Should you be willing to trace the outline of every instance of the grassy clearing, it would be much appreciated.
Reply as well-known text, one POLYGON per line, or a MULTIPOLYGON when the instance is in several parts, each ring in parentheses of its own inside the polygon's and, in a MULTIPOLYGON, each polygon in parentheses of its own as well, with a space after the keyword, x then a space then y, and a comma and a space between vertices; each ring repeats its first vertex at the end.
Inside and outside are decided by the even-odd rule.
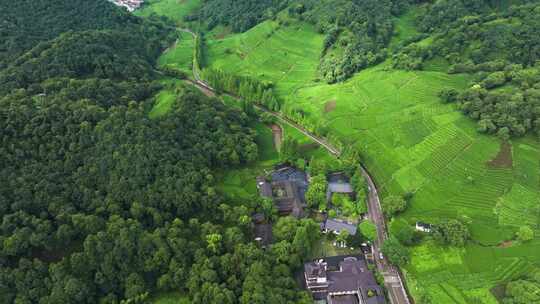
POLYGON ((274 146, 272 131, 268 126, 258 122, 253 122, 252 126, 257 132, 256 142, 259 149, 259 160, 255 163, 226 171, 221 173, 218 177, 218 190, 227 198, 232 202, 241 202, 245 203, 250 201, 254 201, 258 196, 258 192, 255 181, 257 176, 262 174, 267 170, 271 170, 273 165, 279 161, 279 155, 274 146))
POLYGON ((316 243, 313 249, 311 259, 321 258, 325 257, 334 256, 347 255, 351 255, 360 254, 360 251, 357 249, 343 248, 339 248, 333 245, 333 243, 335 238, 330 237, 327 235, 323 235, 321 239, 316 243))
MULTIPOLYGON (((400 218, 412 223, 418 220, 435 223, 439 219, 466 216, 473 222, 470 226, 474 244, 462 249, 442 248, 431 242, 412 249, 414 261, 406 268, 409 284, 429 289, 436 303, 470 303, 478 299, 479 303, 494 303, 494 299, 488 289, 525 271, 530 263, 540 263, 540 240, 504 248, 497 245, 513 237, 521 218, 535 227, 538 236, 540 219, 529 211, 540 199, 540 143, 534 138, 512 140, 512 165, 508 167, 493 167, 488 164, 499 155, 501 144, 496 138, 477 134, 475 123, 466 118, 452 106, 439 103, 437 92, 443 88, 465 89, 471 80, 466 75, 446 75, 446 61, 435 60, 429 64, 426 71, 398 71, 391 69, 389 62, 364 70, 344 83, 329 85, 315 81, 319 50, 320 36, 307 26, 277 28, 277 24, 266 22, 245 33, 232 35, 222 40, 210 41, 209 60, 211 66, 232 72, 274 81, 280 96, 285 101, 284 110, 300 107, 306 114, 306 119, 324 126, 343 143, 354 146, 362 152, 365 164, 374 176, 384 195, 402 194, 406 191, 414 191, 415 195, 409 208, 400 218), (499 200, 504 202, 503 214, 497 215, 492 211, 499 200), (284 41, 282 34, 291 39, 284 41), (301 59, 294 54, 303 54, 301 59)), ((392 43, 397 43, 416 33, 411 25, 414 12, 401 17, 397 22, 398 34, 392 43)), ((430 43, 429 38, 421 43, 430 43)))
POLYGON ((155 99, 153 107, 149 114, 150 119, 154 119, 160 117, 168 113, 176 100, 176 96, 175 89, 182 84, 183 81, 169 78, 164 79, 160 81, 165 87, 153 98, 155 99))
POLYGON ((159 66, 168 66, 182 71, 189 74, 192 70, 194 41, 193 37, 190 33, 180 32, 179 37, 176 43, 159 57, 158 62, 159 66))
POLYGON ((160 16, 165 16, 179 23, 182 23, 185 16, 188 15, 199 7, 201 3, 201 0, 147 0, 141 9, 135 11, 135 15, 142 16, 149 16, 153 14, 160 16))

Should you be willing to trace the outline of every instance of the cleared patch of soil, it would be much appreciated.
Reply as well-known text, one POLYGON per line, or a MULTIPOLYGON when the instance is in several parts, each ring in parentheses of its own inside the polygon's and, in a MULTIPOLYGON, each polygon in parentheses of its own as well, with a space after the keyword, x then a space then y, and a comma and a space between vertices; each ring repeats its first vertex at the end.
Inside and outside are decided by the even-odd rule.
POLYGON ((505 241, 498 245, 499 248, 507 248, 512 246, 513 245, 513 241, 505 241))
POLYGON ((271 127, 273 136, 274 144, 275 147, 277 151, 281 151, 280 150, 282 144, 283 136, 283 131, 280 125, 276 124, 273 124, 269 127, 271 127))
POLYGON ((499 152, 498 153, 495 158, 494 158, 487 163, 487 166, 491 168, 513 168, 512 148, 511 144, 507 142, 503 142, 505 143, 501 143, 499 152))
POLYGON ((231 29, 229 27, 225 27, 224 29, 215 35, 215 38, 218 40, 220 40, 224 38, 231 33, 231 29))
POLYGON ((332 112, 336 107, 336 100, 331 100, 327 102, 326 101, 324 108, 324 112, 327 113, 332 112))

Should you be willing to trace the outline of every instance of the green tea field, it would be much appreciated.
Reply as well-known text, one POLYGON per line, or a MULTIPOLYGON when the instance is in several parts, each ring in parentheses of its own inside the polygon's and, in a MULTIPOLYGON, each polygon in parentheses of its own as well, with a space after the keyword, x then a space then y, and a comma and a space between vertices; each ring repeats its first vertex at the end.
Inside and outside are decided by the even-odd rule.
MULTIPOLYGON (((410 191, 415 193, 409 209, 401 216, 412 224, 418 220, 433 222, 443 218, 468 217, 471 222, 470 227, 473 240, 463 249, 441 248, 429 241, 413 249, 413 260, 406 269, 407 280, 414 295, 418 286, 429 291, 436 303, 496 303, 489 290, 495 286, 524 272, 531 263, 540 263, 540 238, 526 244, 504 242, 512 239, 519 226, 527 223, 540 232, 540 214, 537 208, 540 198, 540 143, 534 138, 517 139, 504 146, 497 138, 477 134, 476 125, 451 106, 440 103, 436 94, 443 88, 466 88, 471 80, 467 75, 446 75, 443 60, 434 61, 426 70, 412 72, 393 70, 389 61, 363 71, 344 83, 329 85, 318 82, 316 71, 321 40, 319 35, 305 27, 277 27, 275 23, 265 22, 245 33, 228 36, 224 39, 209 41, 209 66, 275 82, 279 94, 285 102, 284 113, 302 109, 304 123, 325 127, 331 135, 346 145, 354 146, 361 152, 367 167, 374 176, 384 195, 394 194, 399 195, 410 191), (502 202, 502 209, 496 214, 494 210, 497 202, 502 202)), ((411 16, 405 15, 398 23, 398 39, 402 39, 415 31, 410 25, 411 16)))
POLYGON ((247 32, 228 36, 222 39, 208 39, 207 63, 209 67, 223 70, 238 74, 247 75, 274 82, 277 86, 278 91, 283 94, 293 91, 304 85, 316 77, 316 71, 323 39, 322 35, 317 34, 311 25, 300 23, 290 26, 281 25, 277 22, 269 21, 260 24, 247 32))
POLYGON ((158 60, 158 64, 161 66, 165 66, 173 68, 182 71, 186 73, 191 73, 192 69, 194 41, 193 37, 191 34, 184 32, 179 32, 178 41, 163 53, 158 60))
MULTIPOLYGON (((450 75, 444 72, 446 68, 444 60, 433 60, 424 71, 409 71, 393 70, 390 60, 358 73, 346 82, 332 85, 323 83, 318 79, 317 70, 323 39, 311 26, 302 23, 286 26, 273 21, 267 21, 244 33, 207 39, 207 62, 210 67, 274 82, 279 95, 284 102, 283 113, 302 113, 302 123, 326 129, 331 137, 360 151, 365 165, 374 177, 383 195, 400 195, 412 191, 414 195, 407 211, 399 217, 412 224, 417 221, 434 222, 446 218, 468 218, 473 240, 464 248, 443 248, 428 240, 412 249, 412 261, 404 270, 410 291, 415 296, 419 290, 429 291, 435 303, 497 303, 490 289, 525 272, 531 264, 540 264, 540 153, 540 142, 532 136, 503 143, 493 136, 480 135, 476 130, 476 124, 458 112, 454 105, 441 104, 436 94, 443 88, 463 89, 469 86, 471 79, 466 75, 450 75), (526 223, 535 229, 536 239, 525 244, 512 240, 518 228, 526 223)), ((249 182, 255 175, 254 170, 240 169, 225 173, 222 177, 222 191, 246 198, 256 192, 249 182)), ((396 21, 397 34, 393 44, 415 33, 410 13, 396 21)), ((186 64, 188 56, 162 59, 167 64, 186 64)), ((269 146, 269 131, 259 128, 266 140, 261 138, 261 146, 269 146)), ((190 42, 178 43, 177 48, 186 49, 190 42)), ((269 162, 277 155, 270 153, 267 158, 269 162)), ((431 43, 429 38, 421 43, 431 43)))
POLYGON ((183 22, 183 18, 194 10, 200 6, 201 0, 147 0, 141 9, 136 11, 135 14, 139 16, 149 16, 153 14, 160 16, 165 16, 177 22, 183 22))

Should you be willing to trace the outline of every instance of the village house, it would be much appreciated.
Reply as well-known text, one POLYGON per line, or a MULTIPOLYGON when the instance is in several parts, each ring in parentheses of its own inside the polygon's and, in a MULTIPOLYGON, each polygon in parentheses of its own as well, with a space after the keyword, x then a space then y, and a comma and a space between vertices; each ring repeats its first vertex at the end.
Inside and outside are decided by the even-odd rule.
POLYGON ((416 225, 416 230, 419 231, 427 233, 430 233, 432 230, 432 226, 433 225, 422 222, 417 222, 416 225))
POLYGON ((366 261, 359 257, 331 257, 326 260, 320 260, 304 264, 304 274, 306 287, 312 294, 315 300, 321 303, 334 304, 381 304, 385 303, 382 289, 376 282, 373 274, 367 267, 366 261))
POLYGON ((347 194, 354 200, 355 193, 353 188, 349 181, 348 177, 342 173, 333 173, 328 176, 327 181, 328 181, 327 188, 327 192, 326 194, 328 203, 331 203, 331 200, 334 193, 347 194))
POLYGON ((353 236, 356 235, 357 231, 357 226, 351 223, 337 219, 328 219, 321 223, 321 229, 323 233, 327 233, 331 232, 337 235, 338 235, 343 231, 347 231, 349 235, 353 236))
POLYGON ((298 218, 303 217, 304 213, 304 208, 307 206, 305 200, 305 193, 307 190, 308 182, 305 173, 294 168, 284 166, 273 172, 271 176, 271 182, 267 180, 264 176, 257 177, 256 181, 260 196, 272 199, 274 202, 279 214, 284 216, 291 215, 298 218))
POLYGON ((132 12, 139 8, 144 2, 144 0, 108 0, 111 2, 117 5, 117 6, 124 7, 130 12, 132 12))

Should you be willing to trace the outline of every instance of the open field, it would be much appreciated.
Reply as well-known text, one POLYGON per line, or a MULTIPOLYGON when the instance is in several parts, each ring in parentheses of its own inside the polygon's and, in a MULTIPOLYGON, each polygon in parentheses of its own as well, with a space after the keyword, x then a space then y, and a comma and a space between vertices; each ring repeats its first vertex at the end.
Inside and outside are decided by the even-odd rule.
POLYGON ((277 90, 283 94, 295 90, 316 78, 316 73, 323 36, 315 32, 313 26, 301 23, 290 26, 279 25, 278 22, 268 21, 258 25, 246 33, 231 35, 221 39, 208 40, 207 62, 209 67, 225 70, 236 74, 247 75, 274 82, 277 86, 277 90))
POLYGON ((160 81, 165 88, 160 91, 154 98, 155 99, 153 107, 149 114, 150 119, 157 118, 164 115, 169 112, 169 111, 176 100, 175 88, 181 85, 183 81, 169 78, 165 78, 160 81))
MULTIPOLYGON (((440 219, 466 216, 470 219, 473 242, 464 249, 442 248, 430 243, 413 248, 413 262, 406 268, 409 285, 429 290, 436 303, 471 303, 478 299, 482 303, 494 303, 495 299, 489 294, 489 289, 500 283, 524 272, 531 263, 540 263, 540 239, 540 215, 531 211, 540 201, 540 143, 532 138, 512 140, 510 154, 496 138, 477 134, 475 123, 466 118, 451 105, 440 104, 437 95, 439 90, 446 87, 460 89, 468 86, 470 79, 465 75, 449 75, 443 72, 446 68, 444 60, 435 60, 426 71, 395 71, 389 61, 363 71, 344 83, 329 85, 316 82, 317 51, 308 52, 303 59, 276 54, 301 54, 307 50, 304 46, 319 43, 318 33, 306 31, 299 35, 287 28, 279 28, 272 34, 275 24, 267 22, 245 33, 233 35, 221 40, 209 41, 209 61, 211 66, 237 73, 275 82, 280 97, 285 100, 284 113, 293 108, 302 109, 306 121, 324 126, 344 144, 356 147, 362 154, 365 164, 375 178, 384 195, 394 194, 399 195, 407 191, 415 191, 411 206, 401 217, 411 223, 420 220, 433 223, 440 219), (537 239, 527 244, 515 244, 509 248, 498 247, 503 242, 513 238, 515 232, 524 222, 536 229, 537 239), (289 35, 292 42, 285 44, 279 42, 281 33, 289 35), (498 201, 503 201, 502 213, 494 214, 494 208, 498 201)), ((401 31, 395 39, 401 40, 416 32, 410 26, 411 16, 406 15, 397 23, 401 31)))
POLYGON ((200 6, 202 0, 147 0, 141 9, 135 11, 135 14, 139 16, 150 16, 151 14, 155 14, 159 16, 165 16, 177 22, 182 23, 184 17, 192 12, 200 6))
POLYGON ((193 37, 191 34, 184 32, 180 32, 177 42, 170 48, 159 57, 158 62, 159 66, 166 66, 174 68, 182 71, 189 74, 192 70, 194 41, 193 37))

